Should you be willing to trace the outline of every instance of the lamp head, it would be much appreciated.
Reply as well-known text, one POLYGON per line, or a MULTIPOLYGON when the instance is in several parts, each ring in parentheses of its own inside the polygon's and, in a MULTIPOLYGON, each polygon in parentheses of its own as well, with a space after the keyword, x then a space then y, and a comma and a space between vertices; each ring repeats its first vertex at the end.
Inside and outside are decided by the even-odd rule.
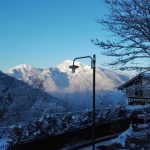
POLYGON ((73 64, 74 65, 69 66, 70 69, 72 69, 72 73, 75 73, 75 70, 80 66, 77 66, 73 64))

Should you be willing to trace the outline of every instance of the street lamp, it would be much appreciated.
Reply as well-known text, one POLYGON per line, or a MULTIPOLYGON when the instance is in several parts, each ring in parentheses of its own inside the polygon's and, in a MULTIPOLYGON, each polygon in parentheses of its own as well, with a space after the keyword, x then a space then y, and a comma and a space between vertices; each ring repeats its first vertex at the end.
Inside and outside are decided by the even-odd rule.
POLYGON ((92 134, 93 146, 93 150, 95 150, 95 113, 96 115, 95 110, 95 75, 96 61, 96 57, 94 54, 93 57, 89 56, 80 57, 74 58, 73 63, 73 65, 69 66, 70 69, 72 69, 72 73, 75 73, 75 69, 76 69, 80 66, 77 66, 74 64, 76 60, 78 59, 89 58, 91 59, 91 67, 93 70, 93 117, 92 121, 93 119, 92 124, 92 134))

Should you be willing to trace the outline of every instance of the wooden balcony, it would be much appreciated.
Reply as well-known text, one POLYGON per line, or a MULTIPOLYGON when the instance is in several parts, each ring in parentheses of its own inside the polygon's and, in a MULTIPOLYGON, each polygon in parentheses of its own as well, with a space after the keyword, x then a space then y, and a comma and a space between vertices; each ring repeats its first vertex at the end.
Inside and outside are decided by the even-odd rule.
POLYGON ((150 98, 136 97, 128 97, 128 104, 131 105, 141 105, 150 104, 150 98))

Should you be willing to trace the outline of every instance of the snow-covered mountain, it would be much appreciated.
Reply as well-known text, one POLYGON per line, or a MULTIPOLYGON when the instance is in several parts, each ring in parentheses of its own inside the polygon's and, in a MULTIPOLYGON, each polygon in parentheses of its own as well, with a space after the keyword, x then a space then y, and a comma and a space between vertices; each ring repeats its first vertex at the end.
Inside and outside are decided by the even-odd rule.
MULTIPOLYGON (((39 82, 41 82, 41 87, 47 92, 59 98, 64 99, 69 103, 72 105, 71 100, 80 103, 87 103, 87 105, 91 105, 87 102, 92 96, 92 87, 93 89, 92 82, 92 70, 90 66, 81 64, 79 62, 75 62, 75 64, 79 66, 79 67, 73 75, 71 68, 70 70, 69 66, 72 65, 72 61, 68 60, 66 60, 66 61, 56 67, 52 67, 45 69, 41 69, 32 67, 28 65, 23 64, 10 69, 9 69, 7 73, 11 76, 16 78, 17 79, 22 80, 32 85, 35 85, 35 80, 39 82)), ((116 88, 128 80, 130 78, 126 75, 125 75, 108 70, 100 68, 96 68, 96 90, 97 98, 102 100, 109 96, 107 95, 112 95, 112 91, 113 91, 113 95, 116 88), (106 93, 108 94, 103 94, 106 93)), ((115 95, 118 95, 118 93, 115 92, 115 95)))
POLYGON ((37 88, 36 89, 21 81, 9 76, 8 75, 1 72, 0 73, 0 121, 2 126, 2 122, 6 123, 16 123, 22 121, 26 121, 31 119, 40 117, 45 113, 61 112, 64 111, 63 103, 62 100, 60 100, 56 98, 37 88))
POLYGON ((43 70, 44 69, 35 68, 29 65, 23 64, 21 64, 17 66, 8 70, 8 74, 9 74, 13 77, 20 80, 29 80, 27 79, 32 80, 33 77, 39 75, 43 70))
MULTIPOLYGON (((8 70, 7 74, 8 74, 13 77, 20 80, 27 81, 25 82, 31 81, 36 77, 38 77, 38 79, 43 80, 45 84, 44 85, 46 91, 51 92, 55 92, 61 90, 61 93, 65 91, 71 93, 69 92, 82 91, 86 91, 87 88, 92 88, 92 70, 90 66, 79 64, 81 63, 77 62, 75 63, 80 67, 76 70, 75 74, 72 74, 72 72, 69 66, 72 65, 72 61, 68 60, 66 60, 66 61, 56 67, 51 67, 47 69, 41 69, 32 67, 28 65, 22 64, 8 70)), ((112 71, 100 68, 96 68, 96 86, 97 90, 111 90, 117 87, 128 80, 130 78, 126 75, 120 74, 112 71)))

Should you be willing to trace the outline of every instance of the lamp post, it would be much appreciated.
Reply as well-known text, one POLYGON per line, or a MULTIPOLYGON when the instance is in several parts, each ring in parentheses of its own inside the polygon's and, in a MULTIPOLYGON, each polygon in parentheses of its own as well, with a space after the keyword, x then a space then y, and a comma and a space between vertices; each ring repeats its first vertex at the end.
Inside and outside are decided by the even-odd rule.
POLYGON ((91 59, 91 69, 93 69, 93 114, 92 118, 93 116, 92 121, 93 119, 92 124, 92 135, 93 145, 92 143, 93 150, 95 150, 95 114, 96 116, 95 109, 95 75, 96 61, 96 57, 94 54, 93 57, 89 56, 79 57, 74 58, 73 63, 73 65, 69 66, 70 69, 72 69, 72 73, 75 73, 75 69, 76 69, 80 66, 77 66, 74 64, 76 60, 78 59, 89 58, 91 59))

